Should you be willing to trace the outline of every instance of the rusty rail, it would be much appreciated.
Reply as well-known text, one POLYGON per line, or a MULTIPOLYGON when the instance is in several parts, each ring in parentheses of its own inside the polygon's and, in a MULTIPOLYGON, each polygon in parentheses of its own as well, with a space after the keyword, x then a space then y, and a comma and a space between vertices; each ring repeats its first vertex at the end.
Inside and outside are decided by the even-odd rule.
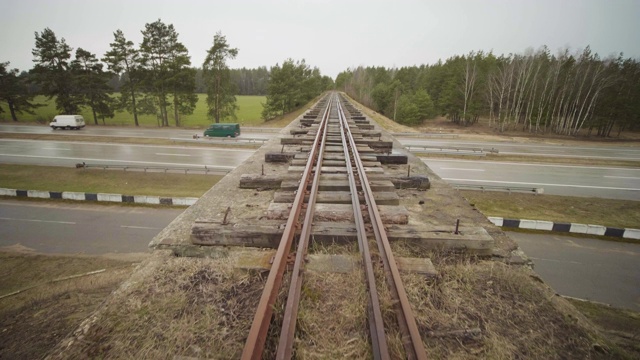
MULTIPOLYGON (((273 310, 273 306, 282 282, 287 260, 296 230, 300 227, 299 218, 302 212, 305 194, 309 185, 311 174, 315 165, 313 159, 317 159, 320 148, 323 132, 318 130, 310 152, 310 161, 308 161, 304 171, 280 242, 274 259, 249 332, 242 355, 241 359, 252 359, 257 360, 262 358, 265 343, 273 310)), ((328 104, 321 123, 321 127, 326 125, 329 115, 329 104, 328 104)))
POLYGON ((362 256, 368 294, 369 331, 374 359, 389 359, 390 357, 375 276, 374 265, 369 246, 369 238, 359 197, 359 186, 365 200, 377 246, 384 265, 385 275, 390 292, 395 304, 398 323, 407 359, 426 359, 426 353, 386 234, 362 161, 359 156, 354 138, 341 105, 339 96, 333 95, 326 106, 317 132, 278 248, 253 320, 251 328, 243 350, 242 359, 262 359, 267 335, 273 311, 273 306, 281 285, 294 238, 298 229, 302 227, 298 244, 276 355, 276 359, 291 359, 293 352, 293 345, 304 270, 305 259, 310 237, 322 164, 332 107, 337 113, 350 188, 359 248, 362 256), (304 221, 300 224, 300 219, 304 214, 304 221), (306 195, 310 199, 304 204, 306 195))
POLYGON ((345 117, 338 103, 338 113, 341 131, 340 131, 345 157, 345 159, 351 192, 352 204, 356 226, 359 249, 363 259, 363 263, 369 298, 368 308, 369 318, 369 330, 371 339, 372 351, 375 359, 389 359, 390 357, 384 329, 384 322, 382 317, 378 293, 376 286, 376 282, 365 224, 361 209, 358 193, 358 183, 363 183, 358 173, 354 173, 352 163, 359 157, 345 117), (350 137, 349 141, 347 141, 347 137, 350 137), (355 181, 357 176, 359 181, 355 181))
MULTIPOLYGON (((359 176, 362 190, 370 216, 372 226, 378 247, 384 265, 387 282, 396 306, 396 310, 399 326, 402 333, 403 343, 407 357, 410 359, 426 359, 426 352, 403 284, 400 275, 386 232, 364 169, 364 166, 357 151, 353 151, 354 159, 359 176)), ((344 129, 347 138, 352 149, 356 149, 356 145, 345 117, 341 104, 338 102, 338 110, 339 114, 346 125, 344 129)))
POLYGON ((288 294, 280 337, 276 355, 276 359, 290 359, 292 356, 296 323, 304 270, 304 263, 310 238, 320 177, 324 151, 325 150, 330 110, 333 98, 329 102, 317 134, 321 134, 320 147, 315 159, 308 159, 315 164, 315 171, 312 184, 309 190, 305 189, 309 196, 305 218, 298 243, 289 292, 288 294))

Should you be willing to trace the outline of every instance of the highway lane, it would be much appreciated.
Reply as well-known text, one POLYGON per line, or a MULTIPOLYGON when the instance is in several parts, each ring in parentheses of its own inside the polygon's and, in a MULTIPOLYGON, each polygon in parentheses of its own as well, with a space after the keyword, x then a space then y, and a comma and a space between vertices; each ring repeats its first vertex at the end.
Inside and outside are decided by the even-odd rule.
POLYGON ((200 168, 205 166, 226 171, 231 170, 244 161, 253 154, 255 150, 224 148, 210 148, 124 144, 97 143, 37 140, 0 139, 0 162, 6 163, 19 164, 61 166, 72 166, 81 162, 114 165, 122 165, 184 167, 196 167, 200 168))
MULTIPOLYGON (((574 144, 562 145, 531 143, 503 142, 483 142, 471 140, 455 139, 422 139, 415 137, 411 138, 407 137, 399 137, 398 140, 405 146, 411 145, 435 147, 449 147, 482 148, 486 150, 493 149, 498 150, 500 154, 507 155, 529 155, 565 158, 613 159, 619 160, 640 161, 640 147, 633 145, 626 146, 606 144, 598 145, 582 145, 574 144)), ((439 153, 440 149, 429 148, 428 152, 439 153)))
POLYGON ((5 200, 0 200, 0 246, 9 246, 17 244, 45 253, 92 254, 147 252, 149 242, 165 227, 185 209, 171 208, 153 208, 93 205, 89 204, 45 203, 5 200))
MULTIPOLYGON (((542 188, 548 194, 640 200, 640 169, 599 166, 575 166, 544 164, 492 162, 476 158, 471 160, 443 159, 424 159, 425 163, 442 178, 454 184, 490 185, 542 188)), ((255 151, 248 149, 139 145, 76 142, 68 141, 42 141, 11 139, 0 139, 0 163, 63 166, 72 166, 81 162, 112 165, 175 167, 202 168, 206 166, 219 172, 225 172, 235 168, 255 151)), ((117 131, 120 135, 130 131, 136 132, 141 131, 140 136, 145 136, 149 133, 165 135, 171 131, 184 132, 189 130, 160 129, 100 128, 84 129, 94 131, 117 131)), ((43 126, 1 125, 0 129, 5 128, 27 129, 29 131, 53 131, 43 126)), ((584 152, 594 154, 613 154, 606 152, 618 147, 596 147, 584 147, 584 152)), ((82 131, 56 131, 56 133, 81 133, 82 131)), ((629 154, 633 154, 634 148, 622 148, 629 154)), ((487 143, 494 146, 499 143, 487 143)), ((272 132, 266 136, 274 136, 272 132)), ((525 147, 530 145, 517 144, 525 147)), ((481 145, 486 143, 473 143, 481 145)))
MULTIPOLYGON (((458 139, 427 139, 416 137, 404 137, 400 136, 396 138, 404 145, 435 146, 449 147, 453 146, 473 148, 496 149, 502 154, 547 156, 577 158, 640 160, 640 146, 626 146, 605 144, 601 145, 562 145, 531 143, 522 143, 507 141, 498 142, 494 141, 481 142, 481 141, 458 139)), ((161 138, 165 139, 174 138, 191 139, 194 134, 202 135, 203 129, 149 128, 90 126, 78 131, 54 130, 45 125, 0 124, 0 133, 51 134, 74 136, 84 135, 99 136, 161 138)), ((279 129, 248 127, 242 127, 242 134, 238 139, 257 139, 268 140, 275 136, 279 129)))
POLYGON ((585 299, 611 304, 640 312, 640 244, 634 243, 618 243, 589 238, 581 238, 553 235, 545 235, 510 232, 508 234, 534 262, 536 271, 544 281, 560 294, 585 299))
MULTIPOLYGON (((404 137, 400 136, 396 138, 404 145, 458 147, 497 149, 502 154, 547 156, 577 158, 610 159, 616 159, 640 161, 640 147, 634 146, 606 145, 562 145, 531 143, 522 143, 506 141, 500 142, 491 141, 483 142, 473 140, 453 139, 427 139, 416 137, 404 137)), ((45 125, 0 124, 0 133, 51 134, 74 136, 86 135, 97 136, 163 138, 191 139, 195 134, 202 135, 203 129, 149 128, 119 127, 89 126, 79 131, 53 130, 45 125)), ((268 140, 275 136, 279 129, 248 127, 242 127, 242 134, 238 139, 247 139, 268 140)), ((439 150, 432 149, 436 154, 439 150)))
MULTIPOLYGON (((204 129, 151 128, 120 127, 92 126, 88 126, 80 130, 53 130, 49 127, 44 125, 30 125, 0 124, 0 133, 39 134, 47 134, 66 135, 71 137, 84 135, 112 137, 131 137, 154 138, 161 138, 165 139, 174 138, 178 138, 191 139, 196 134, 202 137, 204 129)), ((272 138, 280 129, 246 127, 242 127, 239 139, 262 139, 267 140, 272 138)))
POLYGON ((576 166, 552 164, 537 164, 472 160, 442 159, 423 158, 424 162, 439 176, 444 180, 453 184, 492 185, 543 188, 545 194, 572 196, 612 198, 613 199, 640 200, 640 169, 636 168, 607 167, 599 166, 576 166))

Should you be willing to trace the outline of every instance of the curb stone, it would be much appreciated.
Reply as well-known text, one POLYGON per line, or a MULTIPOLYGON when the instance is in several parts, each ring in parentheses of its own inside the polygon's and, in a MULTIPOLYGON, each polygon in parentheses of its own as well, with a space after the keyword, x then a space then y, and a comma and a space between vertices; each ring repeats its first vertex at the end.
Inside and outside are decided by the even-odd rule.
POLYGON ((172 206, 189 206, 194 204, 199 199, 192 197, 168 197, 129 195, 102 193, 65 192, 44 191, 36 190, 25 190, 0 188, 0 196, 9 196, 35 198, 54 199, 62 199, 82 201, 112 202, 121 203, 149 204, 158 205, 158 204, 172 206))
POLYGON ((510 219, 499 217, 487 217, 493 224, 500 227, 550 231, 559 232, 565 232, 615 237, 630 239, 640 240, 640 229, 626 228, 620 228, 608 227, 600 225, 569 223, 563 223, 537 220, 517 219, 510 219))

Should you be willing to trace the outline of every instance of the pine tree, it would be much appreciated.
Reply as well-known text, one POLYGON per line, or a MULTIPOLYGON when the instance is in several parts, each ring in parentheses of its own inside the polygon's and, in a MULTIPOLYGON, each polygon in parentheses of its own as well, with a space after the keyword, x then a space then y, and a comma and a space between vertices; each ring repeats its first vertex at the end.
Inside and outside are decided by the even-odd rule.
POLYGON ((238 109, 235 96, 236 88, 231 81, 231 73, 226 63, 227 59, 234 59, 238 53, 238 48, 230 48, 225 37, 219 32, 215 34, 212 47, 208 50, 207 55, 203 64, 203 74, 207 89, 207 97, 208 113, 209 117, 214 119, 216 123, 228 117, 235 119, 235 110, 238 109))
POLYGON ((138 50, 134 48, 132 41, 128 41, 121 30, 117 30, 114 34, 114 42, 110 43, 111 49, 104 56, 103 61, 108 64, 108 67, 111 72, 121 77, 124 81, 120 90, 121 94, 120 100, 122 107, 126 109, 133 114, 135 126, 139 126, 137 104, 136 97, 139 90, 141 80, 140 59, 138 50))
MULTIPOLYGON (((35 114, 34 109, 41 105, 32 103, 34 95, 29 94, 27 83, 27 74, 23 72, 22 74, 18 75, 19 69, 9 69, 10 62, 6 62, 4 63, 0 63, 0 101, 6 102, 8 107, 9 112, 13 121, 18 121, 17 114, 24 113, 35 114)), ((6 111, 0 106, 0 114, 6 111)))
POLYGON ((100 114, 104 122, 104 116, 113 117, 113 112, 111 108, 112 102, 110 97, 111 89, 107 83, 110 79, 110 74, 102 70, 103 66, 98 60, 95 55, 79 47, 76 52, 76 59, 72 62, 71 66, 74 76, 75 87, 81 97, 81 103, 91 108, 95 124, 98 125, 98 114, 100 114))
POLYGON ((74 87, 73 75, 71 71, 70 60, 72 48, 67 45, 64 38, 58 40, 54 32, 50 29, 46 27, 41 34, 35 33, 36 42, 35 47, 32 51, 34 58, 35 65, 31 72, 35 81, 41 85, 42 92, 51 99, 56 96, 56 105, 57 109, 65 114, 76 114, 82 101, 74 87))

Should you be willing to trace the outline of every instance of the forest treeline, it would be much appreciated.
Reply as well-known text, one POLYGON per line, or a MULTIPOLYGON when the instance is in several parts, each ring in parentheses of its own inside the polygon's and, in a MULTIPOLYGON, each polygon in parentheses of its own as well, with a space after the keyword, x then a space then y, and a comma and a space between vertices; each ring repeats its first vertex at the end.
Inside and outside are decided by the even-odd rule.
POLYGON ((20 113, 33 113, 39 105, 33 100, 36 95, 43 95, 55 100, 57 110, 62 114, 77 114, 82 107, 91 110, 95 124, 114 116, 114 111, 121 110, 131 112, 135 126, 139 126, 138 114, 156 115, 158 126, 169 126, 170 118, 176 126, 180 126, 182 116, 192 114, 199 99, 198 93, 206 93, 207 115, 217 122, 236 118, 236 95, 267 95, 262 117, 269 119, 304 104, 326 90, 333 88, 333 81, 330 77, 322 76, 318 68, 313 68, 304 61, 285 60, 281 65, 251 69, 230 69, 226 63, 237 56, 239 49, 231 47, 221 33, 216 33, 202 65, 192 65, 188 49, 180 42, 178 33, 172 24, 166 24, 160 20, 144 25, 142 42, 137 46, 120 30, 113 32, 114 38, 108 51, 100 57, 81 48, 75 50, 49 28, 35 34, 35 45, 32 51, 34 66, 29 72, 12 69, 9 62, 0 62, 0 113, 6 112, 4 102, 12 119, 17 122, 20 113), (116 91, 120 96, 111 96, 116 91))
POLYGON ((536 51, 529 50, 522 54, 496 55, 479 51, 441 61, 436 64, 397 68, 371 67, 359 67, 342 72, 336 77, 336 87, 368 106, 401 123, 410 125, 441 115, 460 125, 467 126, 478 122, 480 117, 488 120, 489 125, 499 131, 516 129, 536 133, 551 133, 576 136, 582 129, 587 133, 605 137, 640 128, 640 61, 621 56, 602 59, 588 48, 573 54, 567 49, 553 56, 545 46, 536 51))

